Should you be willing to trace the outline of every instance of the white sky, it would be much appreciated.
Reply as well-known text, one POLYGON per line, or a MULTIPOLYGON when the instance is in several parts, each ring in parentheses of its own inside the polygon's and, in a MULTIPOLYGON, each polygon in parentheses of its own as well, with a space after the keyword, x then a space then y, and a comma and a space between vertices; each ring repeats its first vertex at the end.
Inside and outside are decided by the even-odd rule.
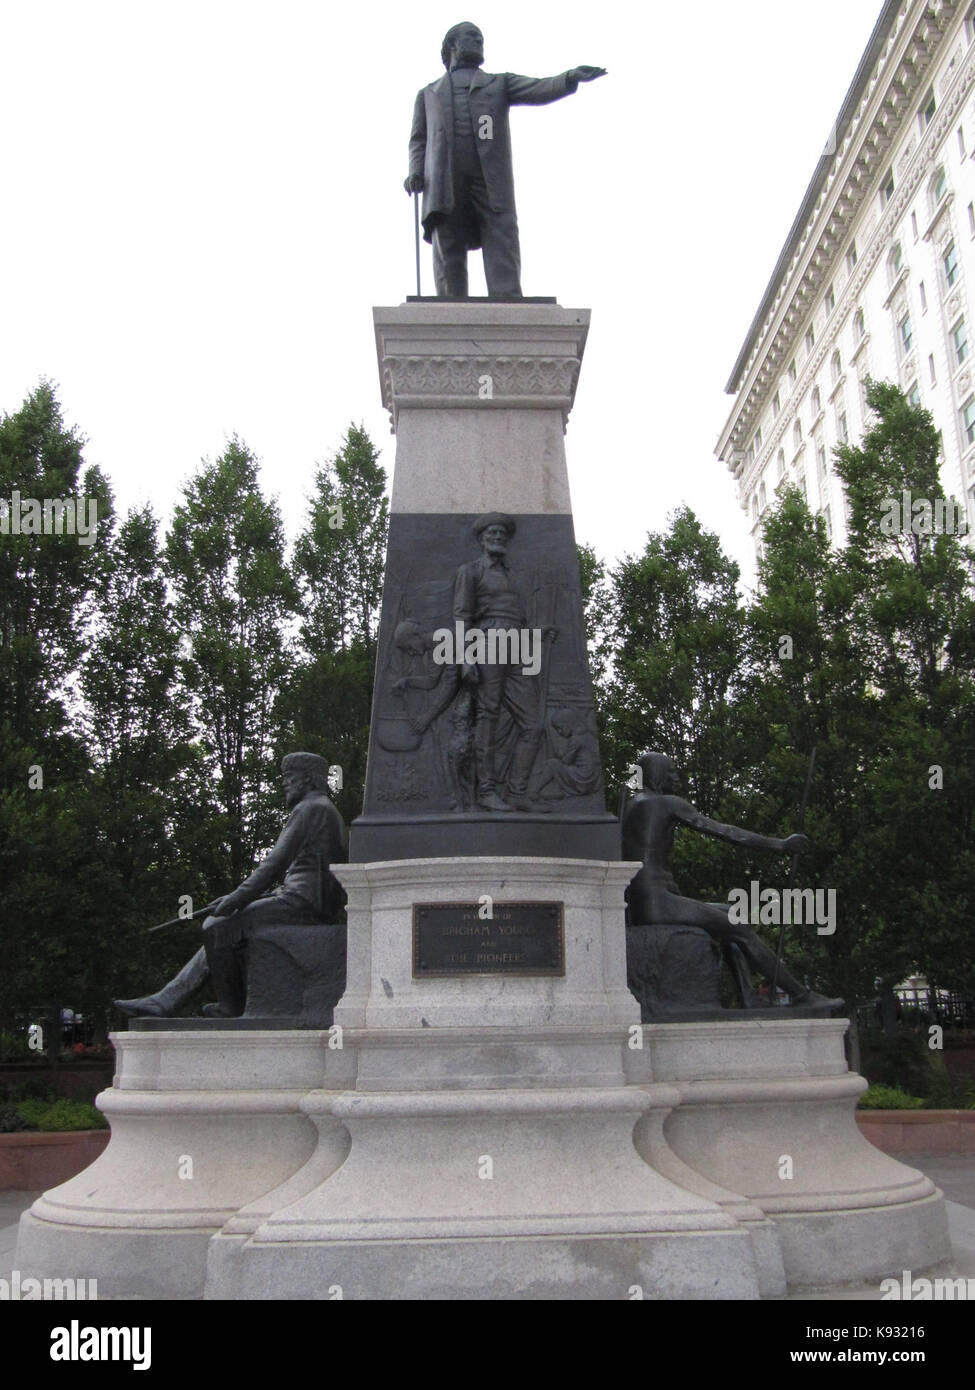
MULTIPOLYGON (((592 308, 593 321, 567 443, 577 536, 609 560, 636 550, 682 500, 696 510, 750 575, 753 550, 731 477, 712 451, 732 402, 722 391, 881 6, 879 0, 697 0, 697 4, 502 0, 465 12, 454 6, 279 0, 0 0, 0 140, 4 208, 0 222, 0 411, 14 411, 43 375, 55 380, 66 416, 88 439, 86 458, 106 469, 121 509, 149 500, 164 519, 201 456, 215 457, 234 431, 262 458, 265 487, 279 498, 290 535, 298 528, 315 463, 336 450, 349 421, 365 423, 391 472, 394 443, 380 399, 370 307, 401 303, 414 289, 413 208, 402 188, 416 90, 439 76, 442 33, 461 18, 476 21, 485 32, 486 70, 547 76, 584 62, 610 71, 561 103, 513 111, 512 127, 525 294, 554 294, 563 306, 592 308)), ((424 293, 433 293, 430 248, 423 245, 424 293)), ((476 253, 471 293, 485 292, 476 253)))

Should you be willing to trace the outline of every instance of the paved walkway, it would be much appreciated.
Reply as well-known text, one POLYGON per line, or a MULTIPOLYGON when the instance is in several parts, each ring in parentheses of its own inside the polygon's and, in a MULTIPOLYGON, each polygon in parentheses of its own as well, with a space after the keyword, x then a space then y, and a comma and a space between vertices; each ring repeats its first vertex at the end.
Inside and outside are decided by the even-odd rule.
MULTIPOLYGON (((925 1173, 945 1194, 957 1276, 975 1279, 975 1156, 929 1155, 903 1156, 901 1161, 925 1173)), ((14 1263, 19 1217, 41 1193, 8 1190, 0 1192, 0 1278, 9 1280, 14 1263)), ((794 1299, 820 1301, 837 1299, 871 1301, 880 1299, 879 1286, 872 1286, 844 1291, 794 1295, 794 1299)))

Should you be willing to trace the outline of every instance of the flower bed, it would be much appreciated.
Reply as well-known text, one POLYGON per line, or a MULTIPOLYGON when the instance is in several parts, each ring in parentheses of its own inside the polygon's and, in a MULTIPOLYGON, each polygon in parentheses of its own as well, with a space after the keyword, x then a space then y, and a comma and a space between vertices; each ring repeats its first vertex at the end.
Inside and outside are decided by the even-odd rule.
POLYGON ((862 1134, 881 1150, 894 1156, 914 1153, 949 1153, 975 1156, 975 1110, 879 1110, 861 1109, 856 1112, 857 1123, 862 1134))

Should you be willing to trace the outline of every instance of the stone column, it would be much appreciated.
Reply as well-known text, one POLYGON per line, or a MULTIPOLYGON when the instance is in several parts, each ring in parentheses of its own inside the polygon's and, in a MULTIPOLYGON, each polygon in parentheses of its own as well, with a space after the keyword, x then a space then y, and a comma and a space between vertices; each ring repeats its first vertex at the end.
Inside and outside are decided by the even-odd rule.
POLYGON ((605 808, 594 723, 563 436, 575 394, 590 313, 546 304, 444 302, 374 309, 380 378, 397 443, 390 528, 363 815, 351 827, 350 859, 358 862, 460 855, 540 855, 608 860, 620 858, 618 827, 605 808), (505 561, 516 598, 501 596, 511 623, 531 644, 486 693, 458 681, 458 667, 438 659, 434 634, 455 629, 458 571, 483 557, 473 524, 486 513, 503 513, 515 523, 505 561), (497 796, 512 808, 492 811, 479 804, 477 740, 489 734, 497 796), (499 709, 490 731, 484 725, 490 699, 499 709))

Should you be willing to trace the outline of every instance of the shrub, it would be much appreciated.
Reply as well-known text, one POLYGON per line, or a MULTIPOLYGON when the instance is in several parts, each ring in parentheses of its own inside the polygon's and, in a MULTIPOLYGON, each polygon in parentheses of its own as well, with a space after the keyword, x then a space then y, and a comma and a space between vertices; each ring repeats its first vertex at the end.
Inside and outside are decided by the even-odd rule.
POLYGON ((27 1130, 33 1127, 14 1109, 0 1109, 0 1133, 11 1133, 27 1130))
POLYGON ((899 1087, 880 1084, 872 1086, 860 1097, 857 1109, 908 1110, 924 1108, 925 1102, 923 1098, 911 1095, 899 1087))
POLYGON ((871 1036, 862 1040, 862 1073, 872 1085, 882 1085, 903 1090, 915 1095, 928 1096, 931 1084, 930 1053, 924 1035, 903 1031, 891 1037, 871 1036))
POLYGON ((36 1100, 53 1101, 57 1099, 57 1094, 45 1077, 31 1077, 24 1080, 0 1084, 0 1105, 11 1106, 25 1100, 36 1100))
POLYGON ((84 1102, 60 1098, 51 1102, 28 1100, 20 1102, 16 1107, 17 1112, 34 1127, 43 1132, 61 1132, 108 1128, 108 1123, 102 1114, 94 1106, 84 1102))
POLYGON ((33 1059, 37 1057, 38 1053, 30 1048, 26 1034, 14 1034, 5 1032, 0 1034, 0 1060, 7 1060, 7 1061, 33 1059))

